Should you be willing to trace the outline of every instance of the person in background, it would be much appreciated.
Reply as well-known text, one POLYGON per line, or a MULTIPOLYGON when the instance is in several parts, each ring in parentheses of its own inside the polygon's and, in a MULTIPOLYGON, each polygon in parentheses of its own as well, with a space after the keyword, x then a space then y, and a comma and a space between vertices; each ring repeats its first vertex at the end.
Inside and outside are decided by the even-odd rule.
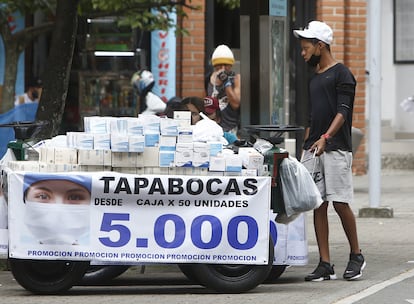
POLYGON ((327 24, 319 21, 311 21, 305 29, 293 31, 294 36, 300 39, 302 57, 315 71, 309 82, 309 126, 306 130, 302 162, 311 173, 324 201, 320 207, 314 211, 314 226, 319 252, 320 260, 318 265, 314 271, 305 277, 305 281, 321 281, 337 278, 330 260, 328 216, 327 212, 329 201, 332 201, 334 208, 340 219, 350 247, 349 261, 342 277, 347 280, 353 280, 361 277, 366 263, 359 246, 355 216, 350 207, 353 197, 352 162, 352 148, 351 131, 356 82, 354 76, 346 66, 336 61, 331 54, 330 47, 333 40, 333 31, 327 24))
MULTIPOLYGON (((221 112, 217 98, 208 96, 204 98, 204 112, 207 116, 210 119, 215 121, 219 124, 220 124, 221 118, 221 112)), ((237 136, 234 133, 223 131, 223 136, 227 141, 230 144, 232 144, 238 140, 237 136)))
POLYGON ((176 111, 183 110, 183 106, 181 102, 183 100, 179 97, 175 96, 174 97, 168 100, 166 108, 164 112, 164 115, 169 118, 174 118, 174 111, 176 111))
POLYGON ((198 97, 192 96, 193 97, 188 97, 184 98, 181 102, 181 104, 183 107, 191 112, 191 124, 194 125, 199 121, 202 119, 200 115, 200 112, 204 112, 204 100, 198 97))
POLYGON ((21 95, 16 96, 15 102, 15 106, 17 106, 23 104, 38 103, 41 95, 42 89, 42 83, 40 79, 32 79, 28 84, 25 93, 21 95))
POLYGON ((139 97, 139 113, 145 115, 155 115, 162 114, 166 109, 166 103, 158 96, 152 92, 155 82, 154 76, 149 70, 143 70, 138 72, 134 73, 131 79, 131 84, 138 93, 139 97))
POLYGON ((219 102, 221 113, 221 119, 220 124, 225 132, 231 132, 237 135, 237 133, 240 121, 240 99, 241 87, 240 74, 237 74, 231 69, 235 61, 233 53, 227 45, 219 45, 214 51, 212 55, 211 60, 214 70, 207 78, 206 88, 208 96, 215 97, 219 102))

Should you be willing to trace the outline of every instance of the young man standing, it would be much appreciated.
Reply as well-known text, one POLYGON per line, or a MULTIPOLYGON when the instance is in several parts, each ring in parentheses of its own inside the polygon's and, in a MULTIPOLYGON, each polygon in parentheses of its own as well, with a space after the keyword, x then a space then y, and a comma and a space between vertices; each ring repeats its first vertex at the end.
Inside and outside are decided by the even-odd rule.
POLYGON ((366 263, 360 249, 358 240, 355 216, 349 205, 353 198, 352 171, 352 147, 351 132, 353 108, 355 94, 356 80, 348 68, 334 59, 330 50, 330 46, 333 40, 333 31, 326 23, 312 20, 304 30, 293 30, 294 36, 300 39, 302 56, 309 65, 315 68, 315 73, 311 78, 309 84, 309 126, 306 130, 302 162, 312 174, 324 200, 323 204, 314 211, 314 228, 320 256, 320 262, 314 271, 305 278, 306 281, 321 281, 337 278, 330 261, 329 244, 329 233, 327 209, 330 201, 339 217, 350 246, 350 257, 342 278, 349 280, 360 278, 366 263))

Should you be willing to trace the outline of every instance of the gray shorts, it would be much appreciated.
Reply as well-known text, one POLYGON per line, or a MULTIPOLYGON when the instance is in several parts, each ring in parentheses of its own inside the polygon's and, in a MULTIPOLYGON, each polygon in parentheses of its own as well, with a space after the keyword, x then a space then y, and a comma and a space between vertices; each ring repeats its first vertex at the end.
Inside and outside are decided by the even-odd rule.
POLYGON ((319 157, 313 157, 313 153, 308 150, 304 150, 301 161, 311 174, 321 194, 323 200, 327 201, 347 203, 351 203, 353 199, 352 161, 352 153, 347 151, 340 151, 342 150, 325 152, 319 157))

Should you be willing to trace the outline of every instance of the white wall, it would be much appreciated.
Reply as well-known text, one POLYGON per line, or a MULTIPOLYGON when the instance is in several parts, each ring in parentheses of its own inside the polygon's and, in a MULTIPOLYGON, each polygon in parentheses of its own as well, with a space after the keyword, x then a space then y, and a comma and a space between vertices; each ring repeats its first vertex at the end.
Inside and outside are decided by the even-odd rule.
POLYGON ((414 132, 414 113, 410 113, 404 112, 400 106, 401 101, 410 96, 414 95, 414 64, 395 64, 393 57, 394 40, 393 37, 394 28, 393 23, 393 0, 383 0, 382 4, 381 51, 382 86, 381 101, 382 120, 390 120, 394 131, 414 132))

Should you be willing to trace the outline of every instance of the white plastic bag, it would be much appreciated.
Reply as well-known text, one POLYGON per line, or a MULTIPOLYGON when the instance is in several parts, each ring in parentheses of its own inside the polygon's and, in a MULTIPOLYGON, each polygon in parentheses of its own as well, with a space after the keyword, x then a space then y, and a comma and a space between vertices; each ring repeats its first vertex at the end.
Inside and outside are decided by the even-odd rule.
POLYGON ((200 117, 204 118, 191 127, 193 127, 193 141, 201 142, 216 141, 220 141, 225 145, 229 144, 228 143, 223 136, 223 131, 222 127, 212 120, 207 117, 204 113, 200 113, 200 117))
POLYGON ((320 193, 309 172, 303 164, 293 157, 288 157, 281 162, 280 167, 280 172, 282 191, 286 214, 289 217, 295 214, 308 211, 319 208, 323 201, 320 193))

